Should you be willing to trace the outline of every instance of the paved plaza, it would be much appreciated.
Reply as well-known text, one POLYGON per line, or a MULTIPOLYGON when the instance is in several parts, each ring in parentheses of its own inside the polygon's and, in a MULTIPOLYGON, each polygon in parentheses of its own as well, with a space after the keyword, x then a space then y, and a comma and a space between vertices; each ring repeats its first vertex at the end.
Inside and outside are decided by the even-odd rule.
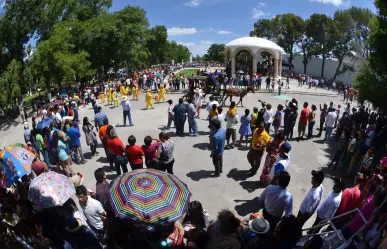
MULTIPOLYGON (((175 174, 188 185, 193 194, 192 200, 198 200, 203 203, 203 207, 209 211, 211 220, 215 218, 219 210, 227 208, 236 211, 239 216, 244 217, 251 213, 257 211, 257 200, 263 189, 258 189, 257 181, 263 167, 263 161, 257 175, 249 178, 246 173, 250 167, 246 157, 248 149, 243 147, 225 151, 224 158, 223 174, 218 178, 211 178, 210 174, 214 170, 210 156, 210 151, 207 150, 209 129, 207 127, 209 122, 204 119, 207 115, 206 111, 202 109, 201 118, 198 123, 199 137, 174 137, 174 129, 165 130, 172 136, 171 140, 175 143, 174 155, 175 159, 174 170, 175 174)), ((324 181, 325 195, 332 189, 332 174, 337 175, 341 172, 331 172, 326 168, 332 153, 334 143, 322 143, 322 138, 312 138, 314 139, 297 142, 292 140, 291 163, 289 170, 291 177, 289 189, 293 196, 293 212, 295 216, 304 197, 311 186, 311 169, 323 169, 327 176, 324 181)), ((107 113, 111 125, 115 126, 120 139, 126 144, 128 136, 133 135, 137 138, 137 144, 142 145, 144 137, 148 135, 158 137, 159 132, 163 131, 167 121, 167 103, 155 104, 153 110, 143 110, 146 95, 142 94, 139 102, 132 102, 132 118, 134 123, 133 127, 122 127, 122 107, 114 108, 103 104, 103 111, 107 113)), ((298 93, 285 92, 280 96, 276 96, 276 93, 249 93, 243 102, 245 107, 238 106, 238 115, 244 114, 244 108, 260 107, 259 99, 272 104, 275 111, 278 104, 284 104, 286 99, 296 98, 300 108, 305 101, 309 103, 309 108, 313 103, 317 106, 325 102, 333 101, 335 105, 342 104, 342 96, 333 91, 308 89, 304 86, 299 88, 296 82, 292 80, 290 88, 298 93), (313 91, 317 94, 312 96, 313 91)), ((103 148, 99 145, 99 156, 91 158, 90 150, 86 145, 84 137, 81 137, 83 151, 88 161, 83 165, 73 165, 74 171, 84 173, 84 185, 90 189, 95 190, 95 181, 93 173, 97 168, 102 167, 107 170, 108 180, 115 179, 115 173, 110 172, 103 148)), ((0 123, 0 147, 13 143, 23 142, 23 125, 19 121, 0 123)), ((84 108, 80 106, 80 121, 86 116, 93 120, 94 114, 90 104, 84 108)), ((172 99, 176 104, 181 94, 169 94, 166 99, 172 99)), ((318 112, 314 134, 318 133, 319 116, 318 112)), ((305 227, 312 224, 315 218, 311 218, 305 227)), ((188 122, 185 128, 188 134, 188 122)), ((31 119, 28 120, 31 126, 31 119)))

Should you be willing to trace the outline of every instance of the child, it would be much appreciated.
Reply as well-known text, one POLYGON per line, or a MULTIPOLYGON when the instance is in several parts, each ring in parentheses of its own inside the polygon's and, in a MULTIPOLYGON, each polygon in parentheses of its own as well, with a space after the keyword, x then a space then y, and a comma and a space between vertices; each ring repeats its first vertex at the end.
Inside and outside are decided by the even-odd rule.
POLYGON ((118 107, 118 99, 117 92, 114 92, 113 95, 114 107, 118 107))
POLYGON ((153 96, 150 89, 148 87, 146 95, 146 110, 147 110, 149 106, 151 109, 155 109, 153 107, 152 96, 153 96))
MULTIPOLYGON (((234 148, 234 145, 236 141, 236 125, 238 122, 238 117, 236 113, 235 114, 234 116, 230 116, 235 113, 228 111, 225 118, 226 124, 226 139, 227 143, 226 148, 234 148), (230 146, 230 138, 232 138, 232 143, 230 146)), ((231 106, 235 106, 235 102, 233 100, 230 107, 231 109, 231 106)))
POLYGON ((275 135, 279 134, 278 133, 278 131, 282 121, 282 113, 283 107, 280 103, 277 107, 277 111, 274 116, 273 127, 274 125, 275 135))
POLYGON ((258 115, 258 107, 254 107, 253 109, 253 113, 251 115, 251 120, 250 127, 251 125, 251 130, 254 131, 257 123, 258 115))
POLYGON ((137 84, 133 86, 132 91, 133 96, 133 100, 138 101, 139 99, 139 90, 137 84))
POLYGON ((250 125, 251 121, 252 118, 249 116, 250 110, 248 109, 245 110, 245 116, 244 114, 241 118, 241 125, 239 130, 240 136, 239 146, 240 145, 241 145, 244 135, 245 137, 246 146, 248 146, 248 138, 252 133, 250 125))
POLYGON ((103 92, 101 92, 99 97, 101 101, 101 104, 104 104, 105 102, 105 96, 103 92))
POLYGON ((215 103, 214 105, 213 103, 212 108, 209 113, 210 119, 210 120, 216 116, 218 115, 217 105, 215 103))

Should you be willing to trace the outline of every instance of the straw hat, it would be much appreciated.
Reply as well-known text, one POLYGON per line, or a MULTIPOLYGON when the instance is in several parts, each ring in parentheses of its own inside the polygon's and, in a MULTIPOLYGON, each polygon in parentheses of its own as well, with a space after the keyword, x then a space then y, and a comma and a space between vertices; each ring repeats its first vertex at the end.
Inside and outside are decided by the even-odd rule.
POLYGON ((127 101, 128 99, 129 98, 125 95, 121 97, 122 102, 123 101, 127 101))
POLYGON ((202 89, 201 88, 197 88, 193 90, 195 91, 193 92, 198 93, 202 93, 202 89))
POLYGON ((74 217, 69 217, 67 218, 65 223, 66 223, 65 229, 69 232, 75 232, 79 230, 82 226, 82 225, 81 221, 74 217))
POLYGON ((83 175, 79 173, 76 174, 71 177, 71 181, 73 182, 75 188, 81 185, 83 185, 83 175))

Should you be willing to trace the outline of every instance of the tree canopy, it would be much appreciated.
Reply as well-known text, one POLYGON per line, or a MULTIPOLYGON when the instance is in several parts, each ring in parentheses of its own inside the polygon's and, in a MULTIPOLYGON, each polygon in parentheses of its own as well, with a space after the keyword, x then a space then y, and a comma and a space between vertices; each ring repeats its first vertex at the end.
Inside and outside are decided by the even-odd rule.
POLYGON ((0 83, 6 87, 0 87, 0 96, 7 96, 2 98, 1 103, 10 103, 22 94, 33 89, 37 82, 40 87, 50 88, 55 86, 60 88, 64 84, 71 84, 77 81, 84 82, 96 77, 107 77, 109 70, 133 70, 145 68, 152 65, 170 63, 173 59, 177 62, 183 60, 188 62, 190 55, 189 49, 184 46, 168 40, 167 30, 165 26, 150 27, 145 10, 135 6, 127 6, 119 11, 113 12, 108 11, 112 4, 112 0, 7 0, 4 8, 4 12, 0 17, 0 83), (19 83, 19 88, 9 83, 9 79, 14 79, 19 83), (37 44, 34 49, 29 45, 32 41, 37 44), (10 77, 16 72, 20 73, 14 78, 10 77))
POLYGON ((337 58, 339 64, 335 72, 334 78, 348 70, 353 71, 354 69, 349 65, 343 65, 344 57, 351 57, 356 56, 362 58, 367 58, 369 53, 369 46, 367 40, 370 31, 371 21, 373 17, 373 13, 368 9, 353 7, 346 10, 337 10, 332 17, 322 14, 313 14, 305 21, 300 17, 290 13, 278 15, 271 19, 260 19, 254 25, 254 30, 250 32, 250 36, 256 36, 266 38, 279 44, 289 56, 289 64, 293 63, 295 53, 303 55, 304 73, 306 73, 308 63, 312 57, 319 57, 323 60, 320 77, 324 77, 325 60, 331 57, 337 58))

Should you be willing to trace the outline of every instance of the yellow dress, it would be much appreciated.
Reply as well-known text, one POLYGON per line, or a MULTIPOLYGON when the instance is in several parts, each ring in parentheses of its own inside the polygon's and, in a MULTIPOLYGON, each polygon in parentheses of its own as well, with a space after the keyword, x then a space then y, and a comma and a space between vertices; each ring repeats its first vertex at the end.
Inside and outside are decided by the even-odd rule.
POLYGON ((136 85, 132 87, 133 100, 134 100, 138 101, 139 99, 139 93, 137 85, 136 85))
POLYGON ((160 89, 158 91, 158 97, 159 95, 158 102, 162 101, 160 100, 162 99, 164 104, 166 97, 166 95, 167 91, 165 89, 163 84, 160 84, 160 89))
POLYGON ((125 88, 125 94, 126 96, 130 95, 130 87, 129 86, 125 88))
POLYGON ((154 96, 152 94, 149 90, 146 94, 146 108, 147 110, 149 106, 151 109, 153 109, 152 97, 154 96))
POLYGON ((108 105, 112 104, 112 93, 111 89, 108 89, 107 96, 108 101, 108 105))
POLYGON ((120 86, 120 91, 121 95, 125 95, 125 86, 123 85, 120 86))
POLYGON ((117 92, 114 92, 113 95, 114 106, 117 107, 118 107, 118 99, 117 92))
POLYGON ((99 97, 101 101, 101 104, 104 104, 105 102, 105 96, 101 91, 100 96, 101 97, 99 97))

